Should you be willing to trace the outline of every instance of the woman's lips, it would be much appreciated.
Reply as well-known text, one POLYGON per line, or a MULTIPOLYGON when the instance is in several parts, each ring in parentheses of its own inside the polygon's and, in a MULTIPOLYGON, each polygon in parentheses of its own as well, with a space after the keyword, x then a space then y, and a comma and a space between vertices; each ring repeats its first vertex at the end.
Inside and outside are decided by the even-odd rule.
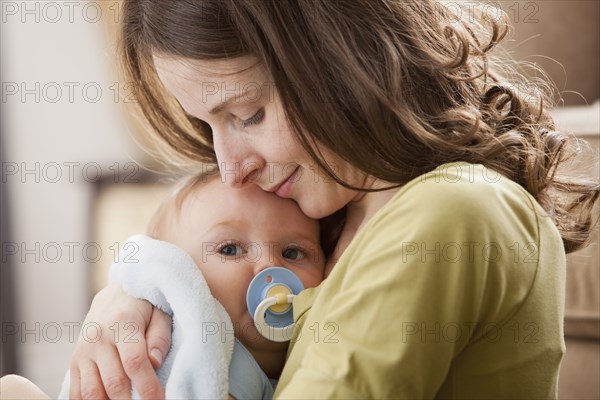
POLYGON ((297 179, 297 176, 299 172, 299 165, 294 172, 275 190, 275 194, 280 197, 283 198, 289 198, 291 195, 291 193, 293 186, 297 179))

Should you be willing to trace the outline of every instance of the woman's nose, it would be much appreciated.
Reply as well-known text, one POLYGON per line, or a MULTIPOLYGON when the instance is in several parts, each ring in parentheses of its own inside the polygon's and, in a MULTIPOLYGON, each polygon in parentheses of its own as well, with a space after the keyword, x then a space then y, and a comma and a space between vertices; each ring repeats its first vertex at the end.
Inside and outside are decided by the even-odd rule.
POLYGON ((213 133, 213 141, 219 169, 222 181, 231 187, 238 188, 250 183, 256 183, 260 176, 260 172, 264 166, 264 162, 252 149, 244 140, 229 140, 226 135, 213 133))
POLYGON ((239 162, 228 161, 219 162, 219 169, 222 181, 229 186, 233 188, 239 188, 247 184, 257 183, 260 176, 261 165, 256 161, 247 159, 239 162))

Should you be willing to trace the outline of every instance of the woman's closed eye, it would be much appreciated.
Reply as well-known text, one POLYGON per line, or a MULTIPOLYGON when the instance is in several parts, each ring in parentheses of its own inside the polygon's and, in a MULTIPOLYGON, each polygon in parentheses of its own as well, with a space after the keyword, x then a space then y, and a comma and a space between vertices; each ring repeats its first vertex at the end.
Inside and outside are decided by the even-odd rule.
POLYGON ((306 254, 302 249, 295 247, 291 247, 284 249, 282 252, 282 256, 287 259, 295 261, 297 261, 301 260, 305 258, 306 254))
POLYGON ((265 116, 265 112, 264 108, 260 108, 259 111, 250 118, 246 120, 241 120, 240 124, 242 128, 246 128, 247 126, 259 124, 265 116))

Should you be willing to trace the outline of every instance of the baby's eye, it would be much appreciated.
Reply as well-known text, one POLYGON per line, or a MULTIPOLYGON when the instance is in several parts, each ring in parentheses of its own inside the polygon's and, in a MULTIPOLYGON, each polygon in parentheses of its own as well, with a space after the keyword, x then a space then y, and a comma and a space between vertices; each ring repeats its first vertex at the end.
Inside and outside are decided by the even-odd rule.
POLYGON ((291 259, 295 261, 302 260, 305 256, 305 254, 301 249, 297 248, 288 248, 283 250, 282 255, 284 258, 291 259))
POLYGON ((218 253, 224 256, 229 257, 240 256, 243 254, 244 250, 241 245, 233 243, 229 243, 231 244, 226 244, 222 246, 218 249, 218 253))

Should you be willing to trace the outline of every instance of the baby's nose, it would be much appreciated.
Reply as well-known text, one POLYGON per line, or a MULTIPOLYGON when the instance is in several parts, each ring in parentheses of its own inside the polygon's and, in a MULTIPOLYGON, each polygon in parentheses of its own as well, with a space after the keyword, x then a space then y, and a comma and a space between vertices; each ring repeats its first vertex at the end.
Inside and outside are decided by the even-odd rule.
POLYGON ((263 270, 270 267, 285 267, 284 263, 284 259, 281 254, 281 250, 279 245, 272 243, 267 243, 267 244, 260 246, 260 252, 255 260, 254 271, 255 275, 259 273, 263 270))
POLYGON ((265 269, 277 265, 272 265, 267 262, 259 262, 258 264, 257 262, 254 268, 254 274, 255 276, 265 269))

